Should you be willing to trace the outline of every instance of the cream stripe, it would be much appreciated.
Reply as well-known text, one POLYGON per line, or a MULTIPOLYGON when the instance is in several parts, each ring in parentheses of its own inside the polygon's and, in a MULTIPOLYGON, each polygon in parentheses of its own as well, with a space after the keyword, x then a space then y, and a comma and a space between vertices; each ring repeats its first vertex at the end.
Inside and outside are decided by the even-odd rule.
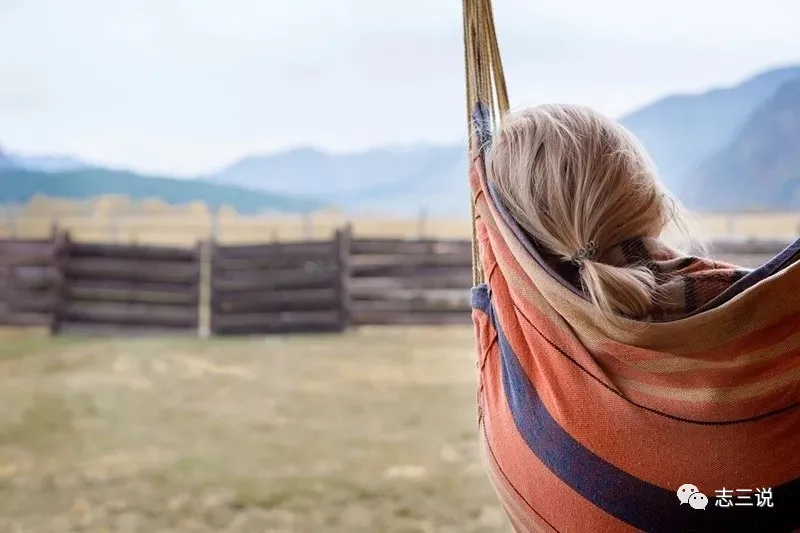
POLYGON ((699 388, 685 389, 650 385, 623 378, 617 378, 613 381, 624 393, 628 390, 633 390, 658 398, 690 402, 713 403, 727 403, 745 400, 771 393, 790 386, 800 387, 800 366, 769 379, 737 387, 699 388))
MULTIPOLYGON (((647 361, 630 362, 626 361, 620 361, 631 367, 644 371, 655 373, 668 373, 710 369, 726 369, 741 368, 755 364, 759 364, 775 360, 800 347, 800 331, 778 343, 749 352, 729 360, 713 361, 676 357, 647 361)), ((611 357, 615 355, 609 353, 611 357)))

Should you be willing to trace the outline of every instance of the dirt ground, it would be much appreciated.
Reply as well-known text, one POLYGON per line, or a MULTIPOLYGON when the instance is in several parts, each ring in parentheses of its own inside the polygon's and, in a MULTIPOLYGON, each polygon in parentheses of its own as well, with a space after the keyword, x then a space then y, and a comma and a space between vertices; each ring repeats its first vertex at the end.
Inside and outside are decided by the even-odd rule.
POLYGON ((468 533, 510 531, 480 464, 476 433, 473 341, 470 327, 360 330, 346 335, 222 340, 97 340, 0 337, 0 532, 334 532, 463 532, 468 533))

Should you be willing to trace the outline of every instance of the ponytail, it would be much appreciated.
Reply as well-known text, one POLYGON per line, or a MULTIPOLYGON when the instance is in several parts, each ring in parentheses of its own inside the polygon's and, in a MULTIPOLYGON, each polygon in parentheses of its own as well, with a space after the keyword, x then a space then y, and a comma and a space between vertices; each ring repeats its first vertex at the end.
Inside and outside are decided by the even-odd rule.
POLYGON ((656 281, 655 273, 643 266, 609 261, 603 256, 612 246, 634 238, 658 238, 671 222, 682 228, 684 219, 680 204, 664 190, 657 178, 652 162, 638 142, 624 127, 588 108, 566 105, 549 105, 525 109, 507 115, 486 156, 487 178, 494 186, 505 206, 516 221, 547 255, 561 261, 579 263, 581 285, 595 306, 610 319, 626 317, 644 322, 671 302, 656 281))
POLYGON ((592 302, 603 312, 609 316, 615 316, 622 315, 630 318, 641 319, 648 317, 652 312, 657 287, 655 277, 652 271, 642 266, 629 266, 621 267, 595 261, 588 260, 581 262, 580 275, 582 284, 592 302))

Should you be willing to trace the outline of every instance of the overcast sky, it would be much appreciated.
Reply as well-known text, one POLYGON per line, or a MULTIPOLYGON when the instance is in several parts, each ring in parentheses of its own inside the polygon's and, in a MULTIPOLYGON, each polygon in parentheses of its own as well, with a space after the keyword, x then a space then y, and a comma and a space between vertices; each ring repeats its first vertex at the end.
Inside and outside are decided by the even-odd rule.
MULTIPOLYGON (((300 145, 344 152, 384 144, 459 142, 465 130, 460 0, 0 0, 0 145, 17 152, 73 153, 97 162, 151 172, 188 174, 213 170, 245 154, 272 152, 300 145)), ((668 93, 697 91, 735 82, 767 68, 800 62, 800 3, 796 0, 607 0, 494 0, 494 9, 513 105, 560 101, 592 105, 614 117, 668 93)))

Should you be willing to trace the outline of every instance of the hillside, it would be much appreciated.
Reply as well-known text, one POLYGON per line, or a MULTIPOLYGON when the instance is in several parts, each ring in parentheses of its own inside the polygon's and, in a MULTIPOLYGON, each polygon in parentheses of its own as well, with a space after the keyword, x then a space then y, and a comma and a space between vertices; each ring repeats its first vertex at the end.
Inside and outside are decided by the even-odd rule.
POLYGON ((10 159, 15 166, 28 170, 48 172, 61 172, 79 170, 89 168, 92 166, 77 158, 69 156, 59 155, 31 155, 11 154, 10 159))
POLYGON ((716 89, 700 94, 670 96, 623 117, 619 120, 638 137, 656 163, 663 181, 675 193, 682 197, 688 172, 694 170, 702 161, 728 144, 754 111, 775 93, 778 88, 787 81, 800 78, 800 67, 789 67, 769 71, 753 77, 734 87, 716 89))
MULTIPOLYGON (((316 195, 349 210, 382 210, 412 213, 424 207, 437 214, 466 213, 468 209, 465 146, 461 143, 451 146, 419 146, 403 149, 374 149, 352 154, 334 155, 306 148, 275 154, 249 156, 211 177, 216 182, 305 195, 316 195)), ((755 110, 773 95, 782 84, 792 79, 800 79, 800 67, 789 67, 764 72, 733 87, 717 89, 699 94, 670 96, 623 117, 619 120, 640 138, 659 168, 662 179, 671 190, 683 198, 687 191, 684 185, 691 171, 712 154, 720 151, 729 143, 755 110)))
POLYGON ((466 186, 466 154, 464 146, 436 146, 424 145, 411 148, 380 148, 351 154, 333 155, 309 147, 276 154, 247 157, 211 178, 216 182, 270 190, 282 193, 320 197, 345 209, 371 209, 395 212, 414 212, 426 206, 439 213, 464 212, 463 203, 468 194, 466 186))
POLYGON ((9 167, 13 166, 13 163, 10 157, 1 149, 0 150, 0 169, 8 168, 9 167))
POLYGON ((776 93, 756 110, 730 144, 705 161, 692 176, 691 185, 686 199, 687 205, 705 209, 740 210, 744 208, 761 209, 800 209, 800 79, 783 84, 776 93))
POLYGON ((266 210, 298 212, 321 208, 321 203, 289 196, 212 183, 200 180, 183 180, 144 176, 128 172, 100 169, 89 169, 69 172, 49 173, 13 168, 0 168, 0 203, 23 203, 38 195, 75 199, 83 199, 105 195, 122 195, 134 199, 158 197, 168 204, 184 204, 200 200, 211 207, 226 205, 234 206, 240 213, 254 213, 266 210))

